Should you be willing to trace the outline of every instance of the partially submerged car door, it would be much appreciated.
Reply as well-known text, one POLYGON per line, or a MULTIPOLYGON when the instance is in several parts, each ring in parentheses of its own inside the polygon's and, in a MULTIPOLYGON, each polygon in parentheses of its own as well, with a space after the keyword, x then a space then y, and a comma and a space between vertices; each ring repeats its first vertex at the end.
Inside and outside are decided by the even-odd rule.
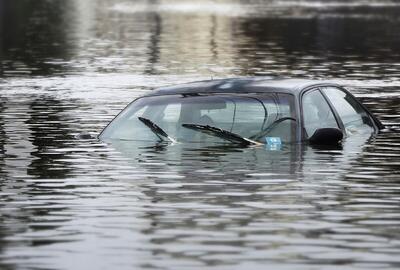
POLYGON ((370 135, 377 132, 383 127, 379 120, 375 119, 369 111, 349 93, 345 90, 334 86, 323 86, 314 88, 310 90, 306 90, 301 99, 303 126, 303 140, 310 140, 317 130, 321 129, 325 132, 330 132, 328 137, 332 137, 339 138, 330 131, 340 129, 345 137, 358 134, 370 135))
POLYGON ((336 87, 330 86, 325 87, 321 87, 321 90, 325 95, 332 105, 334 109, 338 115, 343 125, 346 135, 361 134, 370 134, 378 131, 378 126, 374 122, 374 120, 363 106, 350 94, 336 87))
POLYGON ((340 121, 334 113, 331 107, 324 96, 318 88, 315 88, 304 93, 302 97, 301 104, 302 108, 303 138, 304 140, 310 139, 317 130, 327 128, 341 129, 342 125, 341 125, 340 121))

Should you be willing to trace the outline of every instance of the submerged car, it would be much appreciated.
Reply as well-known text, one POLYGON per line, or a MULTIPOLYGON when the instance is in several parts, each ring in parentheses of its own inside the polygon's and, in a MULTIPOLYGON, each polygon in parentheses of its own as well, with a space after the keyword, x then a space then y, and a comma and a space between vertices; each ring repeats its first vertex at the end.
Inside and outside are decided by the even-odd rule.
POLYGON ((139 140, 179 142, 196 142, 233 143, 246 146, 262 144, 271 145, 278 145, 302 142, 321 145, 338 143, 345 137, 360 134, 375 134, 384 127, 377 118, 351 94, 340 85, 326 82, 294 79, 269 79, 257 78, 238 78, 203 81, 162 88, 153 91, 135 100, 124 109, 100 134, 99 138, 103 140, 139 140))

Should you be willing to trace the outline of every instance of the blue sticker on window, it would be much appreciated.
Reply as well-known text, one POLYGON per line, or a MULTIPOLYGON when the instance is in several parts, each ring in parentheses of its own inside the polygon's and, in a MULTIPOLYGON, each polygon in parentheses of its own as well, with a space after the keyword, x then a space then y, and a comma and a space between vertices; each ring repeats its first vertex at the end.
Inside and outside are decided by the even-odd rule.
POLYGON ((282 142, 280 137, 265 137, 266 144, 268 149, 271 150, 280 150, 281 148, 282 142))
POLYGON ((266 143, 268 145, 273 145, 280 144, 278 145, 282 144, 281 139, 280 137, 265 137, 266 143))

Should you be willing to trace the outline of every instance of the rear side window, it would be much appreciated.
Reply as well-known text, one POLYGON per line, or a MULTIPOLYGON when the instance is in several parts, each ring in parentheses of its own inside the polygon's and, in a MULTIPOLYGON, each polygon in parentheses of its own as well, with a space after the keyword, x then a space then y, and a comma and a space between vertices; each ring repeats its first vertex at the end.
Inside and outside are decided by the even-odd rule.
POLYGON ((330 107, 325 99, 319 90, 313 90, 304 94, 302 101, 303 113, 303 117, 304 127, 306 131, 308 137, 311 137, 317 129, 322 128, 339 128, 336 120, 330 107))
POLYGON ((358 102, 352 96, 341 90, 337 88, 333 87, 326 87, 321 89, 328 98, 334 107, 342 121, 345 128, 347 134, 351 135, 357 133, 374 132, 374 126, 372 121, 368 114, 358 102))

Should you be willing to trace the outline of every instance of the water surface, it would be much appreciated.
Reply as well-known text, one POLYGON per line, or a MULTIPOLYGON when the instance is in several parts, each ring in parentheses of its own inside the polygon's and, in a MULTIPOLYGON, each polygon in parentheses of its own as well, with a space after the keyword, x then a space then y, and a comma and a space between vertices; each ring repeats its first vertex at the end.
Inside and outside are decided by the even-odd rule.
POLYGON ((56 0, 0 1, 0 269, 266 269, 366 269, 371 268, 396 269, 400 267, 400 137, 398 130, 400 107, 400 34, 400 4, 396 1, 234 1, 192 1, 56 0), (260 147, 250 148, 220 147, 205 145, 176 145, 116 142, 108 143, 77 136, 83 132, 95 135, 132 99, 157 87, 197 80, 236 76, 282 76, 294 78, 326 79, 343 84, 366 104, 384 123, 395 127, 372 138, 356 138, 346 141, 341 149, 319 149, 298 145, 274 151, 260 147))

